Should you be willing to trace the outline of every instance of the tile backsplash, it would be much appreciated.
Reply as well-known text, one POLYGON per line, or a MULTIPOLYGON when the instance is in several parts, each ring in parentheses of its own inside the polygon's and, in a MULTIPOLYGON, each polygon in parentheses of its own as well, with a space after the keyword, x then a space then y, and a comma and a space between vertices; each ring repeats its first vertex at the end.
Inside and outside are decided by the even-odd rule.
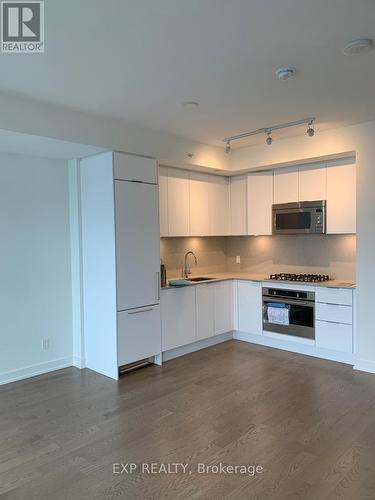
POLYGON ((172 238, 161 238, 160 243, 160 251, 161 259, 166 266, 167 270, 167 278, 180 277, 182 274, 182 269, 184 261, 184 255, 188 250, 192 250, 196 255, 199 263, 195 265, 193 257, 189 255, 189 262, 191 265, 191 270, 194 275, 207 273, 223 272, 226 268, 227 261, 226 252, 226 237, 174 237, 172 238))
POLYGON ((257 273, 292 272, 299 272, 328 274, 334 279, 355 280, 356 239, 355 235, 297 235, 295 236, 264 236, 252 237, 248 236, 218 237, 161 238, 160 242, 161 258, 166 265, 168 278, 180 276, 184 258, 185 252, 191 250, 196 253, 198 260, 198 266, 194 264, 193 259, 189 260, 194 275, 228 271, 257 273), (241 264, 236 264, 236 255, 241 256, 241 264))
POLYGON ((269 236, 247 237, 234 237, 228 238, 226 247, 227 265, 227 271, 238 271, 260 273, 292 272, 301 273, 329 274, 332 279, 355 280, 356 240, 355 235, 297 235, 295 236, 269 236), (241 264, 235 264, 235 255, 241 255, 241 264))

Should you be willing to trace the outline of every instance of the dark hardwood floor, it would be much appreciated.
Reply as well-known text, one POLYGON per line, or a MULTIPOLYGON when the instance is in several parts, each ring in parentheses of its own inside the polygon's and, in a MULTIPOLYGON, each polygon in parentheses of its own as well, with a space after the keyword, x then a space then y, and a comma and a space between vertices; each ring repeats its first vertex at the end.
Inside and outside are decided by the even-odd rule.
POLYGON ((321 500, 328 499, 373 500, 375 496, 375 376, 354 371, 349 366, 235 341, 231 341, 166 363, 161 367, 152 366, 126 376, 118 383, 90 371, 71 368, 0 387, 0 496, 5 499, 71 499, 234 499, 321 500), (265 470, 259 475, 196 473, 197 463, 216 465, 221 462, 228 465, 260 465, 265 470), (188 463, 187 474, 143 474, 139 472, 142 463, 188 463), (113 474, 113 463, 137 463, 137 471, 132 474, 113 474))

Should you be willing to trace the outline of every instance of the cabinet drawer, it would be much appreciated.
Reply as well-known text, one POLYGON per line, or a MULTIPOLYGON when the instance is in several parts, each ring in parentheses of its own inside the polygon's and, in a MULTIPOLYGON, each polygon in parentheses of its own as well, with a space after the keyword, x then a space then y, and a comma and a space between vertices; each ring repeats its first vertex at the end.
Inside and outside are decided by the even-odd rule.
POLYGON ((334 350, 349 353, 351 353, 353 349, 352 342, 352 326, 350 325, 335 323, 331 323, 323 321, 316 321, 316 347, 334 350))
POLYGON ((316 305, 316 319, 339 323, 352 324, 352 306, 334 304, 318 303, 316 305))
POLYGON ((118 366, 120 366, 147 358, 161 353, 161 329, 160 306, 156 306, 150 306, 119 312, 117 316, 118 320, 117 324, 118 330, 117 336, 118 340, 118 366))
POLYGON ((352 306, 352 290, 348 289, 317 287, 316 290, 316 301, 318 302, 334 304, 348 305, 352 306))
POLYGON ((114 178, 118 180, 136 181, 154 184, 158 184, 158 177, 157 160, 134 155, 116 152, 114 154, 114 178))

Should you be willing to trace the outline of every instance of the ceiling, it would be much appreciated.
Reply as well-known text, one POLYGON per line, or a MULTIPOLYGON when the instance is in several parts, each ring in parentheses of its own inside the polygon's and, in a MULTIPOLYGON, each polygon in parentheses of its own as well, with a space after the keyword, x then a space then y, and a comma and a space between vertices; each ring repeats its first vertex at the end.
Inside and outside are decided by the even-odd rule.
MULTIPOLYGON (((220 144, 223 137, 258 128, 311 116, 317 116, 317 129, 326 129, 375 119, 375 51, 364 55, 347 57, 342 54, 342 47, 354 38, 375 36, 375 0, 148 0, 49 0, 45 2, 46 16, 46 52, 42 54, 0 54, 0 90, 89 112, 100 114, 159 129, 210 144, 220 144), (273 72, 281 65, 290 65, 296 68, 296 77, 287 81, 279 81, 273 72), (195 111, 184 108, 181 103, 189 100, 199 101, 200 105, 195 111)), ((274 133, 274 137, 304 133, 304 127, 274 133)), ((241 141, 241 146, 263 140, 263 136, 241 141)))
POLYGON ((77 143, 72 143, 64 141, 10 131, 0 129, 0 152, 5 153, 21 154, 40 157, 55 159, 67 160, 79 158, 96 154, 104 151, 104 149, 77 143))

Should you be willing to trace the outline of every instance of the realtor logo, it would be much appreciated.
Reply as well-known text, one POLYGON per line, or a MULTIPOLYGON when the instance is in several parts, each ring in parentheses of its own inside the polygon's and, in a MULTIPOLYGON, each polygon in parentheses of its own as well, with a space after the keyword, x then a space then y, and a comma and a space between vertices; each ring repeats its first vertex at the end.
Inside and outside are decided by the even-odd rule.
POLYGON ((1 51, 8 53, 40 53, 44 52, 44 1, 32 1, 27 0, 23 1, 1 1, 1 51))

